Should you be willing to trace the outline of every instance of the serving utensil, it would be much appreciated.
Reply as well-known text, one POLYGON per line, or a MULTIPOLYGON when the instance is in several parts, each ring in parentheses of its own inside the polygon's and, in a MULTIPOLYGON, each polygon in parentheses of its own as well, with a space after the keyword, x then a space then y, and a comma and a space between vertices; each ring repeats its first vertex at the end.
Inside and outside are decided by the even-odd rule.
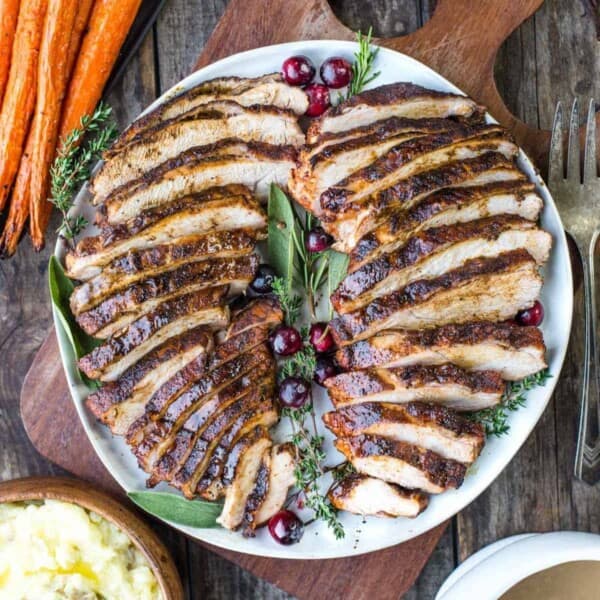
POLYGON ((600 229, 600 181, 597 177, 595 103, 591 99, 588 109, 583 165, 583 180, 581 170, 578 103, 576 99, 571 108, 566 167, 566 177, 564 171, 563 148, 563 109, 560 101, 556 108, 550 148, 548 184, 563 221, 566 230, 575 242, 582 262, 584 307, 584 357, 580 393, 580 418, 574 471, 575 477, 594 485, 600 478, 600 371, 597 336, 597 309, 595 287, 595 248, 600 229))

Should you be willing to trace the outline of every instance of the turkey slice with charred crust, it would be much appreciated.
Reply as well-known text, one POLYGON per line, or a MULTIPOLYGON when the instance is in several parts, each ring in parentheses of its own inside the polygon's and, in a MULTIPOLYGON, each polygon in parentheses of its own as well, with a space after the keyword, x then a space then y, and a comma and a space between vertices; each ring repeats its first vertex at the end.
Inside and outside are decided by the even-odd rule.
POLYGON ((138 215, 141 211, 164 206, 187 195, 199 193, 216 185, 240 184, 249 187, 260 200, 266 200, 272 182, 283 187, 287 185, 290 171, 294 164, 296 151, 292 146, 278 146, 254 142, 243 143, 235 140, 226 140, 216 144, 188 150, 148 172, 143 176, 115 190, 106 198, 95 198, 96 203, 103 202, 98 213, 98 223, 112 225, 125 223, 138 215))
POLYGON ((548 258, 552 241, 550 234, 536 227, 534 222, 511 215, 500 215, 495 217, 423 230, 409 238, 405 245, 389 253, 385 253, 347 275, 332 295, 330 300, 337 312, 342 314, 359 309, 377 298, 394 292, 417 280, 434 278, 461 267, 469 260, 493 257, 512 250, 525 249, 531 254, 538 264, 543 264, 548 258))
POLYGON ((253 441, 240 451, 240 456, 234 469, 234 475, 227 489, 222 513, 217 519, 218 523, 226 529, 235 530, 242 524, 246 503, 252 491, 254 482, 256 478, 264 452, 270 448, 272 443, 266 430, 262 429, 253 441))
POLYGON ((414 175, 441 167, 452 161, 458 161, 475 158, 490 152, 496 152, 508 159, 516 157, 519 148, 503 134, 498 132, 489 134, 475 133, 469 136, 451 132, 415 138, 399 144, 365 168, 360 169, 324 190, 317 189, 320 205, 324 220, 334 220, 335 212, 341 210, 345 211, 362 201, 414 175))
POLYGON ((416 281, 402 289, 376 299, 366 307, 340 316, 331 322, 332 333, 339 346, 370 337, 383 329, 419 329, 435 327, 451 323, 463 323, 476 320, 501 321, 512 318, 518 311, 531 306, 538 297, 543 283, 533 258, 526 250, 514 250, 494 257, 470 260, 460 267, 435 278, 416 281))
POLYGON ((466 466, 459 462, 443 458, 431 451, 406 443, 369 435, 359 435, 354 437, 336 439, 335 446, 352 464, 358 472, 373 477, 411 489, 419 489, 436 495, 448 489, 461 487, 466 471, 466 466))
POLYGON ((150 456, 149 467, 151 474, 149 485, 155 485, 161 481, 170 481, 173 485, 192 476, 197 466, 207 460, 212 449, 217 445, 220 438, 245 407, 255 402, 257 398, 264 396, 271 398, 275 383, 275 368, 262 365, 256 371, 236 380, 216 393, 211 393, 195 401, 193 405, 174 422, 167 418, 167 427, 162 423, 157 424, 159 431, 169 431, 154 448, 150 456))
POLYGON ((145 404, 155 391, 176 372, 191 361, 195 361, 203 369, 207 360, 207 355, 213 348, 212 335, 203 327, 198 327, 168 340, 150 352, 124 372, 118 380, 107 383, 87 397, 86 405, 90 411, 116 434, 125 434, 131 422, 143 414, 145 404))
POLYGON ((392 440, 404 442, 435 452, 443 458, 450 459, 467 464, 473 463, 480 454, 485 440, 484 431, 481 425, 465 418, 443 406, 418 402, 400 404, 371 402, 345 406, 323 415, 323 421, 336 437, 350 437, 364 434, 384 437, 392 440))
POLYGON ((205 236, 205 248, 198 251, 210 254, 220 249, 222 242, 221 233, 244 228, 255 233, 258 238, 265 235, 267 222, 265 213, 245 186, 227 186, 220 188, 213 188, 202 193, 185 197, 166 206, 142 212, 124 226, 104 228, 100 235, 85 238, 78 243, 75 251, 68 252, 65 259, 68 276, 74 279, 88 279, 98 274, 104 266, 129 252, 151 249, 164 244, 175 243, 190 236, 205 236))
POLYGON ((525 327, 510 323, 476 322, 463 324, 451 324, 438 328, 419 331, 384 331, 368 339, 345 347, 337 352, 336 360, 344 370, 370 369, 376 367, 390 368, 417 365, 436 365, 451 363, 464 369, 480 371, 485 370, 498 371, 504 380, 517 381, 546 368, 544 340, 541 331, 535 327, 525 327))
POLYGON ((105 341, 91 352, 80 359, 78 363, 79 367, 88 377, 105 381, 114 381, 126 370, 150 351, 168 339, 200 325, 206 325, 216 329, 225 326, 230 318, 227 306, 217 306, 224 298, 227 287, 204 290, 163 302, 153 311, 141 317, 132 323, 122 332, 105 341))
POLYGON ((101 299, 111 295, 143 279, 161 274, 198 261, 220 261, 247 256, 252 253, 257 242, 256 231, 241 229, 186 237, 174 243, 164 244, 143 250, 129 252, 114 259, 95 276, 75 288, 70 299, 71 310, 77 314, 91 307, 101 299))
POLYGON ((181 487, 187 497, 191 497, 197 494, 208 500, 215 500, 223 495, 226 485, 230 482, 228 478, 239 457, 237 452, 246 435, 259 425, 270 427, 273 416, 271 412, 272 401, 271 397, 264 397, 258 405, 249 407, 239 414, 220 439, 219 443, 212 451, 208 461, 202 465, 201 471, 197 470, 193 477, 182 483, 181 487))
POLYGON ((392 517, 404 517, 413 518, 419 515, 428 506, 428 495, 408 489, 365 475, 353 474, 344 478, 329 491, 328 497, 335 508, 355 514, 367 516, 392 517))
POLYGON ((158 125, 162 122, 175 118, 208 103, 215 101, 234 101, 239 105, 248 107, 254 105, 269 106, 292 111, 298 115, 303 115, 308 106, 308 99, 302 89, 290 86, 283 81, 281 75, 274 73, 255 78, 246 78, 230 77, 214 79, 200 84, 173 97, 136 120, 122 133, 110 150, 111 154, 120 150, 129 143, 137 141, 147 130, 158 125))
POLYGON ((172 271, 168 271, 134 284, 104 299, 91 308, 78 314, 74 311, 78 323, 86 333, 102 338, 106 338, 141 316, 153 310, 165 301, 186 294, 210 288, 216 282, 228 286, 227 296, 233 296, 242 293, 254 277, 259 263, 258 255, 252 255, 235 259, 212 260, 186 264, 172 271))
POLYGON ((350 253, 349 272, 352 272, 386 252, 390 252, 406 243, 410 237, 430 228, 447 226, 505 214, 518 216, 531 221, 537 221, 544 203, 536 191, 534 184, 517 181, 501 181, 478 186, 445 188, 426 196, 409 208, 401 207, 382 212, 377 218, 375 227, 363 236, 350 251, 353 240, 341 240, 334 246, 337 250, 350 253))
POLYGON ((323 134, 343 132, 358 127, 363 126, 392 117, 412 118, 416 119, 429 118, 461 117, 470 118, 475 122, 482 122, 485 109, 467 97, 432 90, 407 82, 399 82, 378 87, 354 96, 348 100, 330 109, 311 124, 307 133, 307 142, 314 145, 323 134))
POLYGON ((276 424, 279 417, 273 401, 274 378, 269 386, 263 385, 252 389, 245 402, 241 403, 237 410, 231 410, 229 415, 225 414, 219 416, 209 430, 195 441, 190 453, 185 462, 174 475, 170 483, 174 486, 180 488, 186 497, 191 498, 196 495, 198 483, 207 470, 214 454, 223 447, 223 438, 227 446, 230 429, 237 429, 240 423, 244 423, 243 427, 247 429, 251 423, 254 427, 259 424, 268 428, 276 424))
POLYGON ((367 402, 382 402, 403 404, 416 401, 422 401, 439 404, 460 411, 474 411, 493 406, 499 403, 506 388, 501 375, 494 371, 468 372, 453 365, 445 364, 432 366, 414 366, 399 368, 380 368, 339 374, 326 380, 325 384, 335 408, 367 402))
POLYGON ((113 156, 105 157, 105 161, 92 180, 91 192, 100 197, 106 197, 115 189, 142 176, 163 163, 192 148, 213 144, 225 139, 238 139, 245 142, 262 142, 274 145, 285 145, 298 146, 304 143, 304 135, 298 124, 296 116, 292 112, 264 106, 245 108, 233 102, 216 101, 205 105, 176 119, 162 123, 159 127, 149 130, 135 143, 129 145, 113 156))
POLYGON ((321 215, 323 227, 338 240, 337 248, 348 252, 358 243, 359 239, 384 222, 386 213, 392 210, 408 210, 433 193, 444 188, 471 187, 506 181, 527 183, 527 178, 517 167, 514 161, 507 159, 500 153, 489 152, 472 159, 453 161, 396 182, 392 185, 354 203, 347 203, 334 206, 329 213, 325 212, 321 215))
POLYGON ((295 484, 295 455, 293 446, 289 443, 274 446, 270 451, 268 478, 258 476, 252 493, 247 503, 244 515, 245 535, 252 536, 254 531, 268 522, 270 518, 282 509, 285 503, 289 489, 295 484))

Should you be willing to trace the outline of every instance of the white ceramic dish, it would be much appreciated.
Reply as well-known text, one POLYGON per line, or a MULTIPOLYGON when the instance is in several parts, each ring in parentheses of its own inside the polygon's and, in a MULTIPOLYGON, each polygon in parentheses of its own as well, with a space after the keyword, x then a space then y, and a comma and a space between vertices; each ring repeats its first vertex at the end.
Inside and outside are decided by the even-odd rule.
MULTIPOLYGON (((462 487, 433 498, 427 510, 415 520, 369 518, 366 525, 363 518, 346 514, 340 516, 346 530, 346 538, 337 541, 326 526, 320 523, 309 526, 300 544, 286 547, 277 545, 263 529, 254 539, 245 539, 239 534, 220 529, 197 529, 175 526, 193 537, 235 551, 264 556, 303 559, 334 558, 374 551, 403 542, 429 530, 458 512, 484 491, 508 463, 526 439, 540 417, 550 398, 562 365, 569 337, 572 312, 572 278, 565 237, 558 213, 545 185, 527 158, 521 153, 520 162, 532 181, 536 183, 545 202, 542 224, 553 235, 554 245, 550 260, 545 269, 545 282, 542 298, 547 313, 543 326, 548 352, 547 357, 552 378, 546 386, 531 391, 526 406, 510 416, 510 433, 504 437, 490 439, 477 463, 469 472, 462 487)), ((166 98, 205 80, 225 75, 252 76, 277 71, 285 58, 295 54, 307 54, 317 64, 330 55, 343 55, 351 59, 357 47, 353 42, 329 41, 306 41, 261 48, 232 56, 204 68, 185 79, 153 104, 150 109, 166 98)), ((61 355, 73 399, 87 434, 101 460, 122 487, 128 491, 145 489, 145 477, 123 440, 112 436, 108 429, 97 422, 85 408, 84 401, 88 391, 78 377, 72 352, 55 314, 55 320, 61 355)), ((379 85, 399 81, 410 81, 434 89, 460 93, 456 87, 432 70, 415 60, 391 50, 381 49, 375 67, 382 73, 375 83, 379 85)), ((75 210, 92 217, 93 213, 85 188, 76 199, 75 210)), ((317 397, 315 403, 319 412, 326 412, 332 406, 326 397, 317 397)), ((326 443, 332 465, 341 460, 327 436, 326 443)), ((65 249, 58 243, 55 254, 62 259, 65 249)))
POLYGON ((476 598, 480 600, 496 600, 522 580, 535 573, 567 562, 580 561, 600 561, 600 535, 588 533, 567 531, 541 534, 523 534, 500 540, 484 548, 464 561, 446 580, 438 592, 434 600, 464 600, 468 598, 476 598))

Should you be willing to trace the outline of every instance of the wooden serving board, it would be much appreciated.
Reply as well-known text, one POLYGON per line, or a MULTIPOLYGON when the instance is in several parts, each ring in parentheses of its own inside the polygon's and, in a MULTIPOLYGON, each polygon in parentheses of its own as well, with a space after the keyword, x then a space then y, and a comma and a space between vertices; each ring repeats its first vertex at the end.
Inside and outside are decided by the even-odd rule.
MULTIPOLYGON (((490 112, 503 124, 508 127, 539 167, 545 164, 550 133, 530 128, 511 114, 500 97, 494 81, 493 68, 498 49, 511 32, 540 7, 542 0, 439 0, 433 18, 421 29, 405 37, 376 40, 380 44, 405 53, 426 63, 489 108, 490 112)), ((428 533, 399 546, 355 558, 320 561, 291 561, 258 558, 214 548, 215 552, 300 598, 325 597, 342 597, 355 600, 376 596, 380 600, 400 598, 412 585, 435 547, 446 526, 442 524, 428 533)), ((23 385, 21 397, 21 413, 29 438, 40 453, 66 470, 103 488, 121 493, 120 489, 95 454, 78 418, 70 396, 60 360, 55 333, 51 331, 34 359, 23 385)), ((354 33, 339 22, 325 0, 306 0, 299 2, 284 0, 231 0, 224 14, 198 60, 197 69, 233 53, 266 45, 304 39, 354 39, 354 33)))

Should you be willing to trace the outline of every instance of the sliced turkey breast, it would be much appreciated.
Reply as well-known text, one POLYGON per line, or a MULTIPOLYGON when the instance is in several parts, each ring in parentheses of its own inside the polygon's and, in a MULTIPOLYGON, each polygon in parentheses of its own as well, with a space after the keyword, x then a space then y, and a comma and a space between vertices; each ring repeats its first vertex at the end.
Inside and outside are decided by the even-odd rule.
POLYGON ((339 346, 370 337, 383 329, 419 329, 435 327, 451 323, 463 323, 476 320, 501 321, 513 318, 518 311, 531 306, 539 295, 542 283, 535 260, 526 250, 514 250, 491 258, 471 259, 460 267, 433 279, 416 281, 399 290, 378 298, 364 308, 340 316, 331 322, 332 333, 339 346))
POLYGON ((301 152, 297 168, 293 170, 289 188, 297 202, 315 214, 319 214, 321 207, 319 201, 320 194, 330 187, 350 176, 353 172, 366 167, 398 146, 405 142, 433 134, 447 134, 448 138, 455 139, 495 133, 500 135, 504 132, 500 126, 482 126, 470 127, 464 124, 444 119, 424 119, 420 120, 402 119, 392 119, 387 121, 374 131, 366 135, 344 139, 338 143, 330 143, 324 148, 317 146, 318 151, 309 146, 301 152))
POLYGON ((248 189, 241 186, 229 186, 221 188, 214 188, 203 193, 185 197, 166 206, 145 211, 124 226, 104 229, 100 235, 87 237, 81 240, 74 251, 67 253, 65 261, 68 276, 74 279, 85 280, 98 275, 104 266, 130 252, 148 250, 164 244, 177 243, 180 239, 195 236, 205 236, 205 246, 197 252, 208 254, 218 252, 223 244, 221 232, 245 229, 256 233, 258 238, 265 236, 267 223, 265 214, 248 189))
POLYGON ((145 403, 160 386, 185 365, 195 360, 202 370, 205 367, 208 353, 212 351, 213 346, 212 335, 203 327, 198 327, 168 340, 150 352, 124 372, 118 380, 107 383, 87 397, 86 405, 90 411, 116 434, 123 434, 128 430, 123 421, 134 420, 143 414, 145 403))
POLYGON ((295 160, 295 149, 289 146, 276 146, 255 142, 244 143, 233 140, 212 145, 220 147, 220 153, 216 154, 216 148, 209 146, 191 149, 168 161, 137 179, 117 189, 106 198, 95 198, 103 202, 99 212, 99 223, 112 225, 124 223, 133 218, 142 211, 166 205, 187 195, 201 192, 214 186, 225 186, 231 184, 240 184, 249 187, 259 199, 266 200, 272 183, 285 187, 295 160))
POLYGON ((322 209, 331 208, 327 200, 331 194, 337 203, 341 196, 341 190, 352 190, 352 194, 348 194, 350 201, 361 198, 358 191, 368 185, 367 195, 377 190, 375 180, 388 177, 388 184, 394 180, 394 170, 399 169, 399 178, 408 173, 423 170, 423 166, 444 163, 450 158, 469 158, 480 153, 477 149, 481 146, 486 150, 498 150, 503 154, 511 153, 509 144, 501 127, 488 125, 480 127, 456 127, 447 131, 430 134, 424 133, 406 133, 393 138, 362 145, 360 139, 345 143, 348 148, 329 160, 312 161, 299 167, 294 175, 296 197, 302 205, 319 215, 322 209), (451 151, 445 153, 440 149, 451 146, 451 151), (412 163, 412 171, 407 165, 412 163), (468 139, 473 143, 467 144, 468 139))
POLYGON ((251 79, 234 77, 219 78, 204 82, 171 98, 133 122, 120 136, 112 147, 110 152, 115 152, 131 142, 137 141, 146 130, 156 126, 165 121, 176 118, 205 104, 216 101, 233 101, 242 106, 248 107, 256 105, 269 106, 293 111, 297 115, 305 114, 309 101, 303 89, 287 85, 279 74, 270 74, 251 79))
POLYGON ((78 314, 96 304, 99 300, 142 280, 199 261, 220 261, 249 256, 255 247, 257 239, 255 230, 240 230, 217 232, 184 238, 174 243, 170 243, 143 250, 129 252, 113 260, 95 276, 75 288, 70 299, 71 308, 74 314, 78 314))
POLYGON ((226 529, 235 530, 242 524, 246 503, 251 492, 261 463, 261 458, 266 450, 270 448, 272 444, 267 431, 263 429, 257 439, 245 447, 235 467, 233 479, 227 490, 221 515, 217 518, 217 522, 226 529))
POLYGON ((346 313, 360 308, 377 298, 394 292, 417 280, 435 278, 458 268, 471 259, 493 257, 512 250, 526 249, 540 265, 548 259, 552 241, 550 234, 536 227, 534 222, 512 215, 499 216, 423 230, 409 238, 406 244, 391 252, 383 254, 347 275, 332 295, 331 302, 338 313, 346 313))
POLYGON ((233 311, 231 322, 224 335, 222 342, 215 351, 213 358, 213 362, 221 361, 221 351, 229 352, 229 347, 241 347, 233 340, 237 337, 250 330, 258 327, 263 331, 280 324, 283 320, 283 313, 279 301, 271 297, 261 297, 253 300, 241 308, 233 311))
POLYGON ((358 474, 353 474, 346 477, 330 490, 328 497, 335 508, 359 515, 386 517, 404 517, 413 518, 419 515, 428 506, 428 496, 420 492, 406 489, 379 479, 358 474))
MULTIPOLYGON (((266 368, 236 380, 218 392, 198 399, 191 408, 183 414, 177 422, 169 424, 168 434, 154 448, 146 467, 151 469, 150 486, 162 481, 176 480, 175 475, 182 472, 182 479, 187 479, 192 475, 199 462, 207 462, 211 451, 216 445, 229 426, 245 408, 261 397, 271 397, 275 384, 275 375, 274 368, 266 368), (263 392, 268 389, 268 393, 263 392)), ((164 424, 160 423, 158 427, 162 432, 164 424)))
POLYGON ((417 205, 428 196, 443 188, 466 187, 476 186, 505 181, 527 183, 527 178, 518 168, 515 162, 507 159, 500 153, 488 152, 481 156, 471 159, 453 161, 398 181, 392 185, 354 203, 341 204, 321 214, 322 226, 338 240, 344 239, 342 249, 350 250, 357 244, 358 240, 385 221, 385 214, 391 210, 401 209, 408 210, 417 205))
POLYGON ((307 133, 307 143, 316 144, 322 134, 337 133, 363 126, 392 117, 420 119, 427 118, 462 117, 472 118, 475 122, 483 120, 484 109, 468 97, 435 91, 407 82, 400 82, 381 86, 361 93, 330 109, 311 124, 307 133))
POLYGON ((109 297, 97 299, 95 306, 76 315, 77 322, 86 333, 102 338, 110 336, 141 316, 153 310, 165 301, 182 295, 210 288, 216 282, 228 286, 228 296, 234 296, 243 292, 254 277, 259 263, 259 257, 253 254, 235 259, 219 259, 186 264, 172 271, 168 271, 133 284, 109 297))
POLYGON ((435 453, 407 443, 368 435, 360 435, 353 437, 336 439, 335 446, 352 464, 358 472, 373 477, 411 489, 419 489, 434 494, 440 493, 448 489, 461 487, 466 471, 466 466, 456 461, 444 459, 435 453))
POLYGON ((200 325, 205 325, 215 328, 225 327, 229 319, 229 312, 227 306, 217 306, 223 299, 227 291, 226 286, 192 293, 164 302, 153 311, 141 317, 132 323, 122 332, 108 339, 78 361, 79 368, 90 378, 105 381, 114 381, 126 370, 147 353, 168 339, 200 325))
POLYGON ((173 481, 173 485, 180 485, 187 497, 192 497, 195 493, 208 500, 216 500, 222 496, 226 487, 231 481, 235 467, 240 455, 240 450, 246 443, 248 435, 259 426, 270 427, 274 425, 278 418, 277 411, 273 409, 272 399, 265 397, 260 403, 272 403, 266 408, 260 404, 255 407, 251 407, 242 412, 229 427, 221 438, 217 447, 212 450, 209 460, 203 465, 201 470, 196 470, 192 478, 183 483, 179 483, 179 476, 173 481))
POLYGON ((375 227, 355 243, 355 239, 341 240, 334 245, 335 249, 342 252, 350 252, 349 272, 352 272, 386 252, 391 252, 408 241, 409 237, 430 228, 467 222, 503 214, 516 215, 532 221, 537 221, 544 203, 536 191, 534 184, 517 181, 502 181, 489 184, 467 187, 444 188, 426 196, 409 208, 400 206, 382 213, 377 217, 375 227))
POLYGON ((366 167, 358 170, 320 193, 319 201, 325 219, 330 220, 332 211, 347 210, 360 201, 392 186, 396 183, 419 173, 432 170, 449 162, 475 158, 489 152, 496 152, 508 158, 514 158, 518 152, 518 147, 504 135, 500 133, 486 135, 478 133, 469 136, 450 132, 414 138, 398 145, 366 167))
POLYGON ((463 324, 453 324, 434 329, 415 331, 384 331, 368 339, 342 348, 336 355, 337 362, 346 370, 369 369, 375 367, 405 367, 415 365, 436 365, 450 363, 469 370, 490 370, 499 372, 503 379, 518 381, 545 368, 545 345, 541 331, 535 327, 525 327, 510 323, 475 322, 463 324))
POLYGON ((506 388, 501 376, 497 371, 487 371, 469 372, 452 365, 445 364, 437 366, 414 366, 399 368, 381 368, 343 373, 327 379, 325 383, 335 408, 367 402, 383 402, 403 404, 415 401, 422 401, 439 404, 460 411, 476 411, 499 403, 506 388))
POLYGON ((350 437, 364 434, 384 437, 392 440, 404 442, 432 451, 445 458, 468 464, 473 463, 479 455, 485 442, 485 434, 481 425, 465 418, 443 406, 418 402, 403 404, 381 403, 376 402, 349 405, 323 415, 324 424, 338 437, 350 437))
POLYGON ((136 143, 131 144, 112 156, 105 157, 105 161, 92 180, 91 191, 99 197, 106 197, 115 189, 142 176, 167 161, 192 148, 213 144, 222 140, 234 138, 246 142, 258 141, 269 144, 298 146, 304 143, 304 135, 298 124, 296 116, 291 112, 270 107, 258 106, 245 108, 233 102, 219 102, 210 103, 178 119, 165 122, 159 127, 146 132, 136 143))
POLYGON ((251 497, 253 501, 246 508, 244 516, 245 531, 246 535, 252 535, 253 531, 267 523, 269 519, 283 508, 290 488, 295 484, 295 478, 294 471, 296 463, 294 449, 290 443, 275 446, 271 449, 268 479, 258 477, 251 497))

